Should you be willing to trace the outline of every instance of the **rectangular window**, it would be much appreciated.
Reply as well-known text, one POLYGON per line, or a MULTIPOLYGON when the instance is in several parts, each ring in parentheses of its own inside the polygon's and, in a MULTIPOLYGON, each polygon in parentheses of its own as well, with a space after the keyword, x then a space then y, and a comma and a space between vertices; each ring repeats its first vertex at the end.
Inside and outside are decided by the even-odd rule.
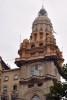
POLYGON ((7 86, 4 86, 3 88, 3 92, 7 92, 7 86))
POLYGON ((9 100, 7 96, 3 96, 2 95, 1 100, 9 100))
POLYGON ((17 85, 14 85, 13 87, 13 91, 17 91, 17 85))

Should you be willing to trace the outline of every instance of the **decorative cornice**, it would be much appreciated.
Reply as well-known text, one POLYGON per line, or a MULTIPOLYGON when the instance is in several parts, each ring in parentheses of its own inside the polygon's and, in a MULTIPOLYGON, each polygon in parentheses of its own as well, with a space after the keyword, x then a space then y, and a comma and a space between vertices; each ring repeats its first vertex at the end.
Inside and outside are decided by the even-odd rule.
POLYGON ((22 78, 20 78, 20 82, 19 80, 20 84, 35 83, 40 83, 41 81, 41 83, 45 81, 52 80, 57 80, 56 77, 56 76, 48 74, 45 76, 36 76, 36 75, 26 79, 22 78))
POLYGON ((51 61, 57 61, 58 60, 57 56, 45 56, 44 58, 40 58, 31 60, 24 60, 20 59, 20 58, 15 60, 15 64, 19 67, 20 67, 26 64, 29 64, 37 62, 38 62, 51 61))

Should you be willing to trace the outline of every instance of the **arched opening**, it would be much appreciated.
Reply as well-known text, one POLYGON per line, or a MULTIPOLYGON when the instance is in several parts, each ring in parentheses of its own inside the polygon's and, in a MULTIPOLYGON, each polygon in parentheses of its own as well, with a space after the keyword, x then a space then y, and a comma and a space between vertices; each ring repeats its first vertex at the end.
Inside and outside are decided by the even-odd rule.
POLYGON ((43 45, 43 43, 40 43, 39 46, 42 47, 43 45))
POLYGON ((40 39, 43 39, 43 32, 40 32, 40 39))
POLYGON ((35 44, 33 44, 32 43, 31 48, 34 48, 35 46, 35 44))
POLYGON ((40 100, 39 96, 35 95, 34 95, 31 100, 40 100))

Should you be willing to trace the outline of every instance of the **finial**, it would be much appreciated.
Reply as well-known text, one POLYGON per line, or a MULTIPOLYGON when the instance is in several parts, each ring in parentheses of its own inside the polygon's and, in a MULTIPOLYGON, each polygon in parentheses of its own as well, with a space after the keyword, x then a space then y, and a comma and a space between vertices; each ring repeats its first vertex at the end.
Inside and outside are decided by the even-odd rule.
POLYGON ((42 8, 44 8, 44 0, 42 0, 42 8))
POLYGON ((44 8, 44 0, 42 0, 42 7, 39 12, 38 15, 39 16, 47 16, 48 15, 46 10, 44 8))

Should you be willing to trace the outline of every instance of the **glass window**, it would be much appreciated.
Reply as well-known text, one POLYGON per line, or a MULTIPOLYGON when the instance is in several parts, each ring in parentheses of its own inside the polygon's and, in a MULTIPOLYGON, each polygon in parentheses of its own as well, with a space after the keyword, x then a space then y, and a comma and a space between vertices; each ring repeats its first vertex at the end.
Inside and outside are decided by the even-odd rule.
POLYGON ((17 76, 16 74, 14 77, 15 80, 18 80, 19 78, 18 74, 17 76))
POLYGON ((3 92, 7 92, 7 86, 4 86, 3 88, 3 92))
POLYGON ((4 81, 8 81, 9 79, 8 75, 7 77, 6 75, 4 78, 4 81))
POLYGON ((43 76, 42 75, 42 65, 41 64, 37 64, 31 67, 31 75, 43 76))
POLYGON ((31 100, 40 100, 39 96, 35 95, 36 96, 33 96, 31 100))

